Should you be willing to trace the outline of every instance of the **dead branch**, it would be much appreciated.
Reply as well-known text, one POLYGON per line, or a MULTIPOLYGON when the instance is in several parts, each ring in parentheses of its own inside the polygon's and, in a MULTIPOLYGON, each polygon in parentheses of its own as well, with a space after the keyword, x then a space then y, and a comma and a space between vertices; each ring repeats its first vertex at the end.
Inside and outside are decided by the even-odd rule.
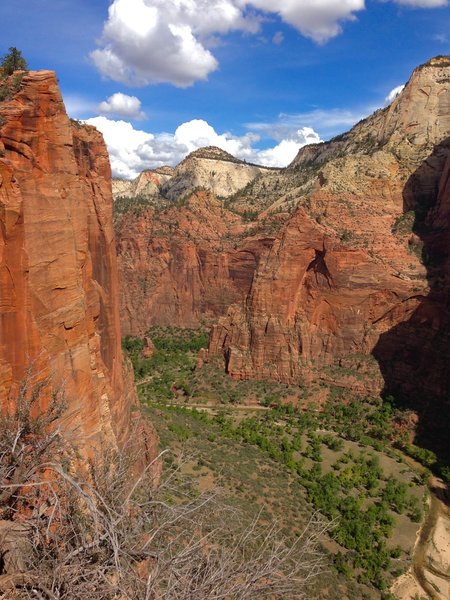
POLYGON ((155 490, 151 464, 137 477, 129 479, 134 458, 108 449, 82 473, 70 468, 73 451, 67 447, 56 424, 60 409, 54 406, 47 415, 32 416, 32 407, 36 406, 37 395, 25 387, 16 411, 0 417, 0 598, 15 600, 77 600, 81 598, 92 600, 256 600, 266 598, 303 598, 309 581, 323 570, 323 562, 318 543, 330 526, 316 514, 294 544, 286 544, 276 525, 262 526, 259 515, 248 525, 241 525, 239 514, 224 503, 218 491, 192 498, 177 483, 179 471, 176 467, 155 490))

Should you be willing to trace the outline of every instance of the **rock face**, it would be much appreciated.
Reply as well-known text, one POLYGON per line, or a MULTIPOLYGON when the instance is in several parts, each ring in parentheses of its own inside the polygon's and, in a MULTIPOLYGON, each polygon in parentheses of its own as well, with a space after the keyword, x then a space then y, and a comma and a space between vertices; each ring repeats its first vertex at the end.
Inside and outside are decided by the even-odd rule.
POLYGON ((113 180, 113 197, 124 196, 132 198, 137 196, 158 197, 173 201, 179 201, 181 197, 187 199, 194 191, 201 190, 208 191, 219 197, 228 198, 262 175, 278 172, 280 170, 245 163, 217 147, 205 147, 190 153, 177 167, 163 167, 142 172, 134 181, 113 180))
POLYGON ((115 222, 120 274, 123 283, 121 287, 121 311, 122 327, 125 334, 143 334, 151 325, 193 327, 212 320, 225 313, 229 305, 244 298, 250 290, 254 273, 261 256, 269 250, 274 238, 268 233, 261 235, 269 229, 267 225, 243 222, 242 217, 224 208, 223 203, 210 193, 197 191, 186 203, 159 211, 150 206, 137 213, 132 210, 121 215, 115 222))
POLYGON ((145 333, 151 325, 193 327, 212 322, 225 313, 229 305, 243 299, 249 291, 254 272, 261 256, 271 246, 274 232, 286 215, 281 213, 257 220, 253 205, 245 201, 239 202, 233 197, 249 184, 263 176, 273 176, 280 171, 248 164, 215 147, 206 147, 193 152, 175 168, 165 167, 141 173, 134 181, 113 180, 113 192, 115 199, 115 226, 121 282, 121 320, 124 334, 136 335, 145 333))
POLYGON ((113 197, 116 198, 122 196, 133 198, 140 195, 147 196, 158 196, 163 185, 173 177, 174 169, 170 167, 164 167, 153 170, 143 171, 135 180, 131 181, 119 179, 113 179, 112 186, 113 197))
POLYGON ((20 89, 10 101, 0 104, 0 364, 0 402, 11 400, 28 373, 30 387, 41 381, 49 382, 40 402, 50 402, 50 387, 63 390, 68 407, 63 423, 65 430, 86 452, 103 443, 124 446, 133 423, 132 409, 136 398, 131 376, 123 371, 118 304, 118 284, 114 240, 109 160, 102 137, 94 128, 71 122, 67 117, 54 73, 48 70, 25 74, 20 89))
POLYGON ((450 393, 450 381, 447 364, 450 347, 449 309, 450 141, 450 58, 436 58, 416 70, 404 90, 391 105, 358 124, 349 132, 327 143, 305 147, 282 176, 287 181, 291 178, 297 209, 268 254, 259 264, 249 293, 243 302, 232 306, 213 331, 209 347, 212 354, 224 353, 227 370, 233 377, 270 377, 287 382, 313 376, 325 377, 330 365, 342 367, 349 361, 356 372, 369 360, 376 366, 366 386, 419 396, 422 391, 443 399, 446 407, 450 393))
MULTIPOLYGON (((256 272, 251 290, 244 304, 232 306, 227 314, 213 330, 210 349, 214 353, 225 351, 227 371, 236 378, 254 377, 275 379, 288 382, 298 381, 305 377, 309 369, 334 363, 337 358, 357 353, 368 353, 380 335, 395 323, 396 315, 390 313, 391 306, 397 299, 408 295, 408 285, 380 264, 375 263, 366 252, 345 245, 312 219, 300 208, 286 226, 280 239, 275 240, 271 251, 260 264, 256 272)), ((417 301, 411 300, 411 305, 416 307, 417 301)))
POLYGON ((254 180, 262 173, 270 172, 270 169, 248 164, 215 147, 206 147, 193 152, 176 167, 173 177, 162 186, 162 192, 165 197, 172 200, 188 195, 199 188, 207 190, 218 196, 226 198, 236 193, 254 180))

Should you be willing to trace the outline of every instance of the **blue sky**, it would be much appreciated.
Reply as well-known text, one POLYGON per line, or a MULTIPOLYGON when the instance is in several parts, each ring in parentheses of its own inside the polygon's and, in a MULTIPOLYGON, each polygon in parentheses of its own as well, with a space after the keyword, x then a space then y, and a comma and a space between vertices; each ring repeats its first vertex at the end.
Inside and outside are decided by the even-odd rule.
POLYGON ((56 70, 69 115, 95 124, 103 132, 109 148, 114 175, 133 178, 141 169, 177 163, 189 152, 202 145, 215 144, 246 160, 282 166, 290 161, 304 142, 326 139, 349 128, 356 121, 384 104, 390 91, 406 82, 413 68, 437 54, 450 54, 450 0, 251 0, 16 0, 0 2, 3 54, 11 45, 20 48, 32 69, 48 68, 56 70))

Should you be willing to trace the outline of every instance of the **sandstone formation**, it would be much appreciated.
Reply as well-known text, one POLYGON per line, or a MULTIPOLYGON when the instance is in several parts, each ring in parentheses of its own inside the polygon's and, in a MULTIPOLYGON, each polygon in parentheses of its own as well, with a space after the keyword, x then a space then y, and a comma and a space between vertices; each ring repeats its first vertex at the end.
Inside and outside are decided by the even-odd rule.
POLYGON ((175 168, 174 175, 162 188, 162 192, 165 197, 172 200, 188 195, 198 189, 205 189, 220 197, 227 198, 243 188, 254 180, 261 174, 272 171, 267 168, 248 164, 232 156, 228 153, 216 147, 206 147, 193 152, 187 157, 175 168))
POLYGON ((162 167, 158 169, 144 171, 133 181, 118 179, 112 179, 112 185, 113 197, 116 198, 122 196, 130 197, 132 198, 140 195, 147 196, 158 196, 163 185, 173 177, 174 169, 170 167, 162 167))
POLYGON ((113 193, 115 200, 115 227, 117 238, 117 251, 122 284, 120 310, 124 334, 144 334, 151 325, 194 327, 210 323, 224 314, 231 303, 241 301, 249 291, 255 269, 261 255, 271 244, 275 232, 286 215, 282 213, 258 219, 252 204, 247 202, 242 191, 254 181, 264 176, 274 177, 280 170, 248 164, 215 147, 207 147, 193 152, 175 168, 165 167, 142 172, 134 181, 113 180, 113 193))
POLYGON ((244 298, 250 289, 254 272, 261 256, 270 249, 273 239, 270 225, 276 224, 274 219, 263 223, 245 223, 241 216, 230 211, 211 193, 202 191, 194 194, 185 203, 161 210, 156 209, 151 205, 137 212, 131 209, 118 217, 115 223, 121 282, 121 320, 124 334, 143 334, 151 325, 193 327, 207 323, 225 313, 229 305, 244 298))
POLYGON ((346 384, 350 372, 352 385, 415 395, 419 407, 422 390, 448 401, 450 391, 447 359, 450 346, 448 302, 449 298, 450 138, 450 58, 436 58, 415 70, 404 90, 389 107, 380 110, 347 133, 329 142, 302 148, 290 167, 281 174, 284 196, 267 208, 266 213, 286 205, 286 192, 298 207, 267 255, 260 261, 249 293, 243 302, 232 306, 213 331, 210 343, 210 354, 224 354, 227 371, 235 378, 268 377, 284 381, 292 381, 315 376, 346 384), (363 383, 361 374, 368 370, 371 374, 363 383))
MULTIPOLYGON (((29 388, 42 381, 50 382, 48 387, 63 390, 67 405, 63 426, 66 433, 88 452, 101 443, 124 445, 134 421, 132 413, 135 396, 131 373, 123 370, 119 318, 117 271, 111 208, 112 204, 109 159, 102 137, 94 128, 71 122, 67 117, 54 73, 49 71, 25 73, 20 89, 11 100, 0 104, 0 399, 3 404, 13 399, 21 382, 27 377, 29 388)), ((50 400, 49 390, 41 399, 44 404, 50 400)))
POLYGON ((277 173, 280 169, 276 169, 249 164, 216 147, 205 147, 191 153, 175 168, 163 167, 152 170, 144 171, 133 181, 129 181, 117 179, 113 181, 113 197, 126 196, 132 198, 138 196, 156 197, 173 201, 178 201, 182 198, 186 199, 195 191, 201 190, 210 191, 215 195, 227 199, 262 175, 277 173))

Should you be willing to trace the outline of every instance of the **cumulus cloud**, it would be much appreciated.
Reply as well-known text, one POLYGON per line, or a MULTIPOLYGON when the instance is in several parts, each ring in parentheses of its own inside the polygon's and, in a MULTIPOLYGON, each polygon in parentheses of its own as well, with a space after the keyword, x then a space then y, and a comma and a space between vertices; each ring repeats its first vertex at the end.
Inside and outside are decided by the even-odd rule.
MULTIPOLYGON (((218 63, 211 51, 211 41, 234 30, 243 31, 254 34, 260 31, 263 18, 261 12, 276 14, 284 21, 297 29, 304 35, 318 42, 322 43, 341 32, 340 22, 354 19, 354 13, 364 8, 364 0, 312 0, 296 3, 291 0, 279 0, 278 7, 274 10, 272 0, 113 0, 109 8, 107 21, 104 26, 99 48, 91 53, 92 60, 103 75, 116 81, 132 85, 145 85, 153 83, 171 83, 179 87, 188 87, 196 81, 207 79, 208 75, 218 68, 218 63)), ((274 43, 280 43, 283 38, 279 31, 274 37, 274 43)))
POLYGON ((299 149, 304 146, 309 144, 318 143, 322 141, 318 133, 309 127, 303 127, 295 132, 290 138, 281 140, 275 147, 259 151, 258 156, 255 162, 269 166, 287 166, 294 159, 297 154, 299 149))
POLYGON ((108 99, 100 103, 97 110, 103 115, 109 115, 140 120, 147 118, 145 114, 141 109, 141 102, 137 97, 128 95, 118 92, 109 97, 108 99))
POLYGON ((122 120, 117 121, 111 120, 103 116, 100 116, 86 120, 86 123, 94 126, 103 134, 109 153, 114 177, 129 178, 133 177, 142 170, 142 160, 139 150, 145 143, 152 142, 155 137, 151 134, 140 130, 134 129, 131 124, 122 120))
MULTIPOLYGON (((285 23, 295 28, 304 36, 322 44, 341 33, 343 23, 356 20, 358 13, 366 8, 365 0, 278 0, 275 6, 273 0, 112 0, 98 48, 91 53, 92 60, 103 75, 116 81, 132 85, 144 85, 156 83, 171 83, 179 87, 187 87, 200 80, 204 80, 219 67, 217 60, 211 51, 221 36, 233 31, 242 31, 254 34, 259 32, 268 15, 276 15, 285 23)), ((447 6, 450 0, 390 0, 400 5, 418 8, 434 8, 447 6)), ((282 32, 277 32, 273 39, 274 43, 282 42, 282 32)))
POLYGON ((254 146, 260 140, 259 135, 250 132, 242 136, 234 136, 229 133, 218 134, 213 127, 204 120, 197 119, 181 124, 173 134, 169 133, 154 134, 133 128, 131 124, 121 120, 112 120, 102 116, 86 120, 88 124, 93 125, 103 133, 108 149, 114 177, 129 179, 136 177, 142 170, 165 165, 176 165, 189 153, 201 147, 212 145, 220 147, 234 156, 250 162, 277 167, 285 166, 292 161, 301 147, 309 143, 320 142, 320 137, 313 129, 306 127, 292 133, 288 139, 281 140, 275 147, 261 150, 254 146))
POLYGON ((230 0, 114 0, 109 8, 108 19, 104 26, 100 47, 91 54, 93 61, 102 74, 114 80, 129 84, 142 85, 153 83, 169 82, 181 87, 186 87, 198 80, 203 80, 218 67, 217 61, 205 44, 208 36, 227 33, 234 29, 246 30, 255 32, 259 26, 258 22, 251 18, 245 18, 241 10, 230 0))
POLYGON ((342 32, 341 21, 355 20, 355 13, 365 8, 365 0, 309 0, 305 2, 294 2, 290 0, 279 0, 275 9, 273 0, 237 0, 240 5, 250 4, 254 7, 270 13, 277 13, 283 21, 294 27, 305 36, 319 43, 324 43, 342 32))
POLYGON ((387 105, 391 104, 396 97, 402 92, 405 87, 404 83, 401 85, 397 86, 391 90, 385 99, 385 105, 387 105))

